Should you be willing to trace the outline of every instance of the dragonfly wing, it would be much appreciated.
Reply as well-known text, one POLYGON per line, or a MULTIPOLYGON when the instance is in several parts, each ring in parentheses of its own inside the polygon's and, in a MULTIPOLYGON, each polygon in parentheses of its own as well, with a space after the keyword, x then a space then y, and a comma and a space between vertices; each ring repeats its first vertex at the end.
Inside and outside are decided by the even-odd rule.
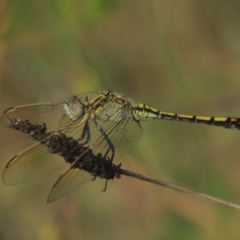
POLYGON ((51 131, 58 130, 58 124, 59 118, 60 120, 63 114, 64 114, 62 105, 63 105, 64 100, 60 102, 55 102, 57 103, 50 102, 48 103, 34 104, 18 106, 10 108, 3 113, 2 118, 2 124, 7 127, 9 127, 9 117, 13 117, 17 119, 25 120, 29 120, 32 124, 41 123, 46 123, 49 130, 51 131))
MULTIPOLYGON (((23 105, 12 107, 6 110, 3 114, 1 119, 3 126, 9 127, 9 123, 10 123, 8 118, 11 117, 18 118, 22 120, 29 120, 33 124, 40 123, 44 123, 48 126, 48 131, 56 131, 60 129, 58 128, 70 125, 73 121, 67 117, 65 117, 64 104, 69 101, 69 97, 64 99, 58 100, 54 102, 39 103, 33 104, 23 105)), ((90 93, 86 94, 81 94, 77 95, 78 99, 83 102, 85 101, 86 97, 92 98, 98 95, 100 93, 90 93)))
MULTIPOLYGON (((138 141, 141 137, 143 132, 141 125, 131 117, 121 118, 120 114, 122 115, 122 113, 116 113, 114 118, 109 121, 99 120, 95 124, 91 121, 91 128, 92 132, 91 135, 95 135, 95 137, 91 139, 91 145, 95 153, 101 152, 103 155, 108 151, 110 143, 113 147, 115 152, 114 159, 117 161, 132 149, 136 145, 138 141), (99 129, 97 128, 96 124, 100 127, 106 136, 100 133, 99 129)), ((128 112, 125 113, 128 114, 128 112)))
POLYGON ((47 147, 39 142, 38 142, 20 153, 13 158, 11 160, 4 169, 3 174, 3 182, 8 185, 20 184, 21 183, 37 179, 53 171, 61 168, 67 165, 63 157, 56 154, 50 154, 47 147))
POLYGON ((66 195, 84 183, 94 178, 94 177, 85 171, 82 170, 78 168, 70 168, 62 175, 60 177, 56 182, 53 187, 48 197, 48 198, 47 202, 50 203, 66 195))
POLYGON ((114 131, 109 131, 108 135, 111 140, 116 147, 117 145, 117 149, 124 155, 130 151, 137 143, 141 137, 143 132, 141 125, 138 122, 131 118, 127 118, 120 121, 119 121, 114 131))

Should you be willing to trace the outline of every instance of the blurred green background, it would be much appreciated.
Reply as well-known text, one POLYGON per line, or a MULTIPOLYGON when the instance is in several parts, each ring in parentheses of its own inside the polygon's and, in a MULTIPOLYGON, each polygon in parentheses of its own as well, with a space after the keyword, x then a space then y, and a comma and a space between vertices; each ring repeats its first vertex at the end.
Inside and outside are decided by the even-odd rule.
MULTIPOLYGON (((238 0, 167 1, 155 0, 123 1, 105 0, 11 1, 1 0, 0 8, 0 110, 16 105, 55 100, 75 94, 110 89, 123 94, 139 102, 144 102, 165 111, 204 115, 239 116, 240 60, 240 4, 238 0)), ((0 239, 36 239, 40 240, 77 239, 136 239, 140 240, 173 239, 240 239, 240 211, 234 210, 147 183, 123 177, 108 184, 108 190, 102 194, 104 180, 90 182, 63 198, 51 204, 46 203, 47 196, 52 186, 62 171, 61 170, 36 181, 11 187, 0 182, 0 239)), ((192 124, 164 121, 143 122, 144 135, 137 147, 127 156, 122 159, 123 168, 168 181, 227 200, 240 203, 240 165, 239 132, 192 124)), ((0 126, 0 166, 1 172, 9 160, 16 154, 34 142, 29 142, 28 137, 0 126)))

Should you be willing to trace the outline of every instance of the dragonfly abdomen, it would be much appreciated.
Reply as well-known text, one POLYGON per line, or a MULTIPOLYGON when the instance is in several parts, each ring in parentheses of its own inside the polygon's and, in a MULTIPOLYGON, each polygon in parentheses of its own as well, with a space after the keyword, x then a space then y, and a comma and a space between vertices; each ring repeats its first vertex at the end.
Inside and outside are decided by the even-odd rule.
POLYGON ((171 120, 182 121, 197 123, 200 123, 214 126, 218 126, 228 128, 236 129, 240 129, 240 118, 220 117, 205 116, 189 115, 180 114, 168 113, 159 111, 159 115, 158 118, 171 120))
POLYGON ((134 118, 139 121, 145 120, 156 119, 161 119, 179 121, 196 123, 200 123, 215 126, 219 126, 232 129, 240 129, 240 118, 224 117, 203 116, 180 114, 170 112, 166 112, 158 110, 145 104, 137 104, 139 105, 133 107, 132 109, 134 118))

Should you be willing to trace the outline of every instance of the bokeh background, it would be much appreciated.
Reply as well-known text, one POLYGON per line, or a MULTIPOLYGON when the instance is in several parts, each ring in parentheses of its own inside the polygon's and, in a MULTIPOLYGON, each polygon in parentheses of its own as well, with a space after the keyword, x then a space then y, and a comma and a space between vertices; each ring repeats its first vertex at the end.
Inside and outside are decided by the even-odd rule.
MULTIPOLYGON (((123 94, 139 102, 144 102, 162 110, 203 115, 240 116, 239 106, 240 98, 240 2, 236 0, 169 1, 157 0, 120 1, 114 0, 102 0, 14 1, 0 0, 0 111, 15 105, 57 100, 75 94, 110 89, 123 94)), ((52 186, 62 171, 60 170, 39 180, 15 186, 6 186, 0 181, 0 239, 35 239, 39 240, 78 239, 136 239, 140 240, 173 239, 240 239, 240 211, 231 209, 151 184, 124 177, 109 183, 107 191, 103 193, 104 180, 89 182, 67 196, 51 204, 46 203, 47 196, 52 186)), ((240 204, 240 164, 239 131, 228 130, 200 125, 165 121, 150 121, 143 123, 144 135, 137 147, 127 156, 122 159, 122 166, 127 169, 153 177, 164 180, 240 204)), ((30 145, 28 137, 0 126, 0 166, 1 172, 9 160, 17 153, 30 145)))

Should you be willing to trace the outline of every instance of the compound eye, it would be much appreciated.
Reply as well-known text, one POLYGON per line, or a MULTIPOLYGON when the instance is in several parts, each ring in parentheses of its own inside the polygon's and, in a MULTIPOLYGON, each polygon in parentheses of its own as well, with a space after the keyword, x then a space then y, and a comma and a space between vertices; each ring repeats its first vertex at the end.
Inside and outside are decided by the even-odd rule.
POLYGON ((65 103, 64 106, 64 110, 65 114, 71 118, 72 120, 76 120, 77 118, 81 117, 83 113, 82 109, 82 105, 79 99, 75 96, 74 96, 69 99, 68 103, 65 103))
POLYGON ((76 96, 74 96, 70 98, 69 101, 69 110, 72 116, 74 117, 78 117, 82 115, 82 109, 80 101, 76 96))

